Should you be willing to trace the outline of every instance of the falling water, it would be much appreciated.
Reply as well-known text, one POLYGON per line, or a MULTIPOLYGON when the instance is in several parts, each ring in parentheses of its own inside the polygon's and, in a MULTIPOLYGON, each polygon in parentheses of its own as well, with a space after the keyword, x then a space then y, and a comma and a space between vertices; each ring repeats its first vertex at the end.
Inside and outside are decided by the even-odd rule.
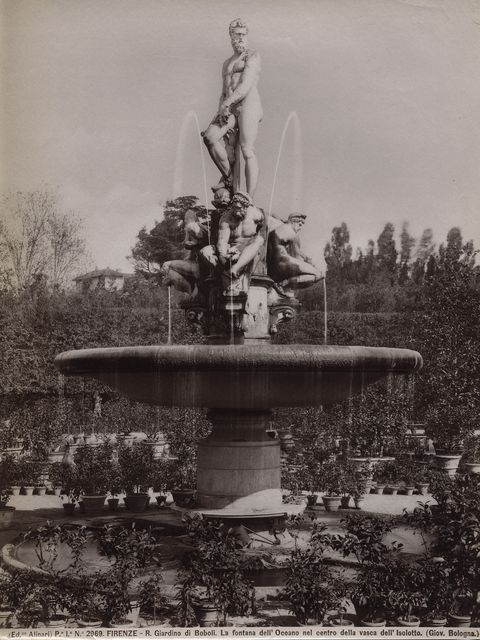
POLYGON ((327 297, 326 278, 323 278, 323 284, 324 306, 324 345, 328 345, 328 336, 327 315, 327 297))
MULTIPOLYGON (((293 166, 292 194, 291 203, 291 211, 299 210, 301 204, 303 171, 302 156, 302 143, 300 121, 296 111, 292 111, 287 118, 282 133, 277 156, 268 209, 268 217, 272 211, 278 171, 285 138, 290 124, 292 121, 294 125, 294 141, 293 166)), ((267 221, 267 234, 268 230, 268 219, 267 221)))
POLYGON ((171 305, 171 285, 169 285, 168 288, 168 333, 167 344, 172 344, 172 326, 171 305))
MULTIPOLYGON (((201 134, 200 127, 197 115, 195 111, 191 110, 184 117, 180 130, 177 146, 174 174, 173 189, 173 197, 177 197, 183 195, 183 174, 184 156, 187 139, 189 123, 193 120, 199 145, 202 174, 203 180, 205 207, 208 212, 208 193, 204 153, 204 147, 201 134)), ((210 226, 207 218, 208 240, 210 244, 210 226)))
POLYGON ((230 319, 230 344, 234 344, 234 325, 233 304, 233 277, 231 273, 231 262, 230 265, 230 319))

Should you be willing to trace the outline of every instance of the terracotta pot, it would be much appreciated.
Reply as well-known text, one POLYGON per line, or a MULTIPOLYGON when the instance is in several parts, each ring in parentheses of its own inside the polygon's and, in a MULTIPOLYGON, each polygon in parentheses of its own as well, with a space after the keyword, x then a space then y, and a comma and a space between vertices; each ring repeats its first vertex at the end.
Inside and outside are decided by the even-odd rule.
POLYGON ((479 463, 475 462, 466 462, 462 464, 466 472, 473 475, 476 475, 480 474, 480 461, 479 463))
POLYGON ((412 496, 414 491, 415 491, 415 487, 413 486, 407 486, 406 488, 405 486, 406 495, 408 496, 412 496))
POLYGON ((160 507, 166 504, 166 496, 164 495, 160 495, 156 497, 156 499, 157 505, 160 507))
POLYGON ((370 621, 363 619, 361 621, 361 626, 366 627, 385 627, 386 625, 386 620, 384 619, 378 619, 370 621))
POLYGON ((427 618, 424 623, 424 626, 429 627, 442 627, 446 626, 447 622, 447 618, 438 618, 432 617, 434 618, 427 618))
POLYGON ((65 627, 67 623, 68 619, 67 616, 60 614, 54 614, 50 619, 46 621, 46 625, 47 627, 56 628, 65 627))
POLYGON ((0 606, 0 628, 5 628, 9 624, 12 617, 14 613, 13 610, 11 610, 7 608, 1 608, 0 606))
POLYGON ((452 477, 456 474, 461 458, 461 454, 449 454, 436 454, 434 458, 434 463, 436 468, 441 471, 452 477))
POLYGON ((379 495, 383 494, 385 487, 385 485, 377 483, 374 488, 374 490, 375 494, 379 495))
POLYGON ((397 618, 396 622, 397 622, 398 626, 405 627, 416 627, 420 626, 420 619, 416 616, 411 615, 409 620, 407 620, 401 617, 397 618))
POLYGON ((362 497, 356 498, 354 498, 355 507, 360 510, 363 508, 365 502, 365 498, 363 495, 362 497))
POLYGON ((67 515, 73 515, 75 510, 75 503, 63 503, 63 508, 66 516, 67 515))
POLYGON ((24 486, 25 495, 28 496, 32 496, 35 488, 34 486, 24 486))
POLYGON ((195 497, 196 491, 192 489, 181 490, 174 489, 172 492, 172 496, 174 501, 177 506, 182 507, 190 507, 194 506, 195 502, 195 497))
POLYGON ((62 488, 60 487, 54 487, 53 491, 55 496, 59 497, 61 494, 62 488))
POLYGON ((398 494, 399 486, 394 485, 390 485, 389 484, 388 489, 390 495, 396 495, 398 494))
POLYGON ((429 486, 429 483, 417 483, 417 489, 422 496, 427 495, 429 486))
POLYGON ((79 619, 77 622, 79 627, 83 628, 88 627, 98 627, 102 626, 102 621, 100 618, 96 617, 87 617, 85 618, 79 619))
POLYGON ((452 627, 471 627, 471 615, 462 615, 450 613, 448 616, 448 625, 452 627))
POLYGON ((6 506, 6 505, 0 508, 0 528, 3 529, 8 528, 14 516, 15 511, 15 507, 11 506, 6 506))
POLYGON ((124 499, 126 508, 130 511, 134 511, 138 512, 145 511, 149 502, 149 493, 134 493, 126 495, 124 499))
POLYGON ((351 497, 349 496, 342 496, 341 499, 341 507, 342 509, 346 509, 349 508, 350 501, 351 497))
POLYGON ((135 627, 136 625, 136 621, 129 617, 128 617, 115 621, 111 621, 109 626, 112 628, 119 628, 117 629, 135 627))
POLYGON ((98 513, 102 511, 105 503, 106 497, 105 493, 102 495, 83 495, 82 498, 83 506, 85 515, 93 515, 98 513))
POLYGON ((41 486, 37 487, 37 494, 40 496, 45 496, 46 494, 46 487, 44 486, 41 486))
POLYGON ((309 506, 313 506, 317 504, 318 496, 317 494, 309 494, 311 495, 307 495, 307 505, 309 506))
POLYGON ((15 496, 16 496, 20 495, 21 487, 16 485, 12 486, 11 487, 12 495, 15 496))
POLYGON ((327 511, 331 512, 336 511, 339 509, 341 502, 341 497, 339 496, 323 496, 322 499, 326 511, 327 511))
POLYGON ((208 601, 199 601, 193 605, 197 619, 198 623, 203 627, 211 627, 216 626, 219 614, 218 608, 212 603, 208 601))
POLYGON ((115 511, 118 509, 119 499, 117 498, 109 498, 107 501, 108 507, 110 511, 115 511))

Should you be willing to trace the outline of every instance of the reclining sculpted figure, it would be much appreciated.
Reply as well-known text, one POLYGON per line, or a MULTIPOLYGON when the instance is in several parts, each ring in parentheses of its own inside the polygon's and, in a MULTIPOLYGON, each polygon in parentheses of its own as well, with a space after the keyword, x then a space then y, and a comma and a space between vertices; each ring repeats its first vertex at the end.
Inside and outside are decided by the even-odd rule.
POLYGON ((309 287, 323 277, 321 272, 312 264, 311 259, 305 256, 302 251, 298 234, 305 222, 306 215, 301 213, 293 213, 288 216, 288 220, 271 231, 268 236, 267 265, 268 273, 275 283, 275 287, 282 296, 294 297, 294 290, 309 287))

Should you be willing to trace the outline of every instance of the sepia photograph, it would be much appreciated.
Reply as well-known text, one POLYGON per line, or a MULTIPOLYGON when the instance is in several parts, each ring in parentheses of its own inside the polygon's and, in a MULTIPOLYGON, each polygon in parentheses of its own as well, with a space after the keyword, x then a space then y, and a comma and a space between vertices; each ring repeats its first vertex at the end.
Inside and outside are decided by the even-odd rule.
POLYGON ((257 638, 477 638, 480 634, 480 23, 480 0, 0 0, 0 638, 257 638))

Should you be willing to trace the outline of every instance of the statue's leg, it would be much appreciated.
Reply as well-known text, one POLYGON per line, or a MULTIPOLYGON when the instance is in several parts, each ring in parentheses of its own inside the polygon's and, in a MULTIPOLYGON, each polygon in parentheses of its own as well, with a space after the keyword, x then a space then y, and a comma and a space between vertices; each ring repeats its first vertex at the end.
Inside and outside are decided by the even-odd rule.
POLYGON ((292 289, 297 289, 295 290, 306 288, 312 285, 318 280, 315 276, 311 275, 302 275, 300 276, 296 276, 288 279, 282 282, 281 286, 292 289))
POLYGON ((244 248, 237 261, 232 267, 230 271, 231 274, 234 278, 238 276, 243 268, 251 262, 252 262, 264 243, 264 238, 258 234, 253 241, 244 248))
POLYGON ((167 262, 162 265, 162 270, 165 276, 165 280, 164 282, 167 286, 172 285, 177 290, 181 292, 192 294, 196 287, 196 282, 199 276, 199 268, 197 262, 185 260, 173 260, 167 262))
POLYGON ((231 167, 223 139, 223 130, 217 125, 211 123, 203 135, 203 139, 210 156, 225 180, 230 180, 231 167))
POLYGON ((258 109, 253 107, 248 107, 244 105, 239 114, 238 118, 240 137, 240 145, 243 157, 245 161, 246 190, 253 199, 257 185, 259 173, 258 161, 256 156, 254 147, 258 132, 258 129, 261 115, 258 113, 258 109))

